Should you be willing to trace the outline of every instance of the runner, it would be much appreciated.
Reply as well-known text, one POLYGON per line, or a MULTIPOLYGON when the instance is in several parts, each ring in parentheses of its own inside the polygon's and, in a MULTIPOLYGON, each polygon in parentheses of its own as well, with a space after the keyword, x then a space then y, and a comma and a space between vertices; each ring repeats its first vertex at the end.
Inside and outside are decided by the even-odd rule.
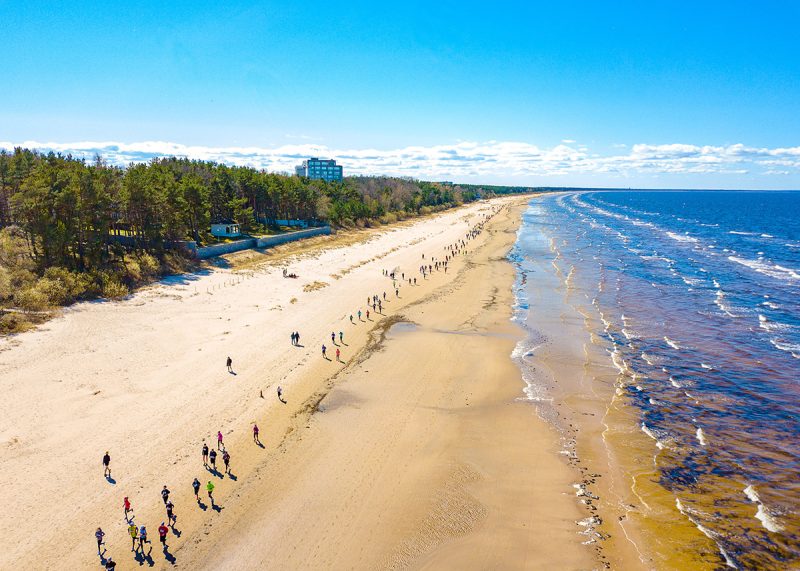
POLYGON ((130 502, 128 497, 124 497, 123 504, 126 521, 128 520, 128 513, 132 510, 130 502))
POLYGON ((210 481, 209 480, 206 486, 206 487, 208 495, 212 503, 212 506, 214 503, 213 496, 214 484, 210 481))
POLYGON ((283 387, 279 386, 277 388, 277 394, 279 401, 280 401, 285 404, 286 404, 286 402, 283 398, 282 395, 283 393, 282 388, 283 387))
POLYGON ((204 442, 203 441, 202 454, 204 467, 207 466, 208 462, 209 450, 208 445, 204 442))
POLYGON ((102 529, 98 527, 95 533, 96 540, 97 540, 98 554, 99 556, 102 552, 101 545, 102 545, 104 536, 105 534, 102 529))
POLYGON ((370 317, 370 312, 368 308, 366 311, 366 317, 368 321, 370 317))
POLYGON ((158 528, 159 539, 165 551, 167 547, 166 543, 167 535, 169 530, 163 521, 158 528))
POLYGON ((105 566, 106 571, 114 571, 116 567, 116 564, 110 556, 106 561, 105 566))
POLYGON ((193 489, 196 499, 199 504, 199 490, 201 485, 200 481, 196 478, 193 479, 192 485, 193 489))
POLYGON ((166 504, 166 508, 167 520, 171 525, 178 520, 174 512, 174 504, 169 500, 166 504))
POLYGON ((227 359, 226 363, 228 372, 233 372, 232 367, 232 360, 230 356, 228 356, 227 359))
POLYGON ((223 454, 223 461, 225 465, 225 472, 229 474, 230 455, 226 450, 223 454))
POLYGON ((336 345, 336 336, 334 332, 331 332, 331 340, 333 345, 336 345))
POLYGON ((362 321, 362 311, 359 309, 357 313, 359 321, 362 321))
POLYGON ((144 548, 144 544, 149 542, 147 538, 147 531, 144 525, 142 525, 139 530, 139 541, 140 547, 143 552, 144 548))
POLYGON ((352 325, 354 323, 354 319, 352 313, 350 316, 350 321, 352 325))
POLYGON ((162 489, 161 494, 164 504, 166 505, 168 501, 170 492, 170 491, 165 484, 162 489))
POLYGON ((340 350, 337 346, 336 353, 336 358, 337 362, 340 361, 340 350))
POLYGON ((223 441, 223 436, 221 432, 222 431, 218 431, 217 438, 218 445, 218 449, 222 449, 224 448, 223 441))
POLYGON ((210 455, 210 464, 214 472, 216 472, 216 462, 217 454, 216 450, 211 450, 210 455))
MULTIPOLYGON (((340 343, 344 344, 343 343, 343 331, 340 331, 339 333, 339 337, 340 343)), ((369 313, 367 311, 367 317, 369 317, 369 313)))
POLYGON ((138 531, 137 526, 133 523, 131 523, 128 528, 129 534, 132 540, 132 547, 131 551, 135 551, 136 546, 136 542, 138 538, 138 531))
POLYGON ((110 456, 108 451, 106 451, 104 455, 102 460, 104 468, 104 475, 107 479, 111 477, 110 464, 110 456))
MULTIPOLYGON (((326 354, 327 349, 325 345, 323 343, 322 348, 322 356, 327 359, 326 354)), ((351 315, 351 319, 352 321, 352 317, 351 315)))
POLYGON ((259 442, 259 430, 258 426, 254 422, 253 429, 253 436, 254 442, 258 444, 259 442))

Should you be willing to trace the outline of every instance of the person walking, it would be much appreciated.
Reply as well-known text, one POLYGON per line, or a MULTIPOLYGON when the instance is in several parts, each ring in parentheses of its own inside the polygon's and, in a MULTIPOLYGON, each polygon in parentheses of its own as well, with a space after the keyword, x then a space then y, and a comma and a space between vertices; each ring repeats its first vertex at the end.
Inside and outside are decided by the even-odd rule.
POLYGON ((213 471, 216 472, 216 462, 217 454, 216 450, 211 450, 210 455, 210 464, 212 468, 213 471))
POLYGON ((286 404, 286 402, 283 398, 282 396, 283 392, 282 387, 279 385, 277 388, 277 394, 279 401, 285 404, 286 404))
POLYGON ((104 477, 111 478, 110 461, 111 459, 108 451, 106 451, 102 459, 102 461, 104 468, 104 477))
POLYGON ((129 512, 132 511, 131 504, 128 497, 126 496, 123 501, 123 505, 126 522, 129 518, 128 517, 129 512))
POLYGON ((208 463, 209 450, 208 445, 204 442, 203 441, 202 454, 204 467, 207 467, 208 463))
POLYGON ((333 345, 336 345, 336 336, 334 332, 331 332, 331 341, 333 345))
POLYGON ((223 454, 222 458, 225 466, 225 471, 228 475, 229 473, 230 454, 226 450, 223 454))
POLYGON ((296 332, 295 335, 295 344, 299 346, 300 344, 300 336, 299 332, 296 332))
POLYGON ((166 505, 169 499, 170 491, 165 484, 162 489, 161 494, 164 504, 166 505))
POLYGON ((131 551, 136 551, 136 544, 138 537, 138 531, 137 527, 134 523, 130 523, 128 528, 128 532, 132 540, 132 547, 131 551))
POLYGON ((293 346, 296 345, 295 340, 295 334, 293 331, 290 336, 291 340, 291 343, 293 346))
POLYGON ((167 536, 169 530, 163 521, 158 528, 159 539, 161 543, 164 550, 166 550, 167 546, 166 544, 167 536))
POLYGON ((95 533, 95 537, 97 542, 98 552, 99 556, 102 552, 102 548, 101 548, 105 534, 102 529, 98 527, 95 533))
MULTIPOLYGON (((339 339, 341 344, 343 344, 343 331, 340 331, 339 334, 339 339)), ((369 317, 369 313, 367 311, 367 317, 369 317)))
POLYGON ((322 348, 322 356, 327 359, 326 353, 327 349, 325 345, 323 343, 322 348))
POLYGON ((116 562, 113 561, 113 558, 109 557, 108 556, 105 563, 105 567, 106 571, 114 571, 116 567, 116 562))
POLYGON ((256 444, 259 444, 259 429, 258 425, 254 423, 253 428, 253 439, 256 444))
POLYGON ((228 355, 226 362, 227 369, 229 373, 232 373, 233 372, 232 367, 232 358, 229 356, 228 355))
POLYGON ((221 432, 222 431, 218 431, 217 437, 218 447, 220 450, 224 448, 223 441, 223 436, 221 432))
POLYGON ((357 311, 359 321, 362 321, 362 312, 359 308, 358 313, 357 311))
POLYGON ((337 346, 336 353, 336 361, 339 362, 340 360, 340 350, 337 346))
POLYGON ((192 487, 197 501, 199 504, 199 490, 201 485, 200 481, 196 478, 195 477, 192 483, 192 487))

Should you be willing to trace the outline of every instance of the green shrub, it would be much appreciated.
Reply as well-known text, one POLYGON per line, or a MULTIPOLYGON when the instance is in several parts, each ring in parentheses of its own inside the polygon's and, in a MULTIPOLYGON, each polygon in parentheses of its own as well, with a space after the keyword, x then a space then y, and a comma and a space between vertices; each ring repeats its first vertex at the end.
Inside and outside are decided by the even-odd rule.
POLYGON ((96 293, 96 289, 93 284, 93 279, 91 274, 84 272, 73 272, 61 267, 49 267, 44 274, 44 278, 57 282, 60 284, 64 291, 62 300, 54 305, 65 305, 73 302, 79 299, 84 298, 96 293))
POLYGON ((160 268, 160 265, 155 257, 145 252, 139 256, 139 266, 141 269, 143 277, 151 278, 157 276, 160 268))
POLYGON ((126 296, 130 293, 128 287, 121 282, 118 277, 108 274, 103 276, 102 294, 103 296, 110 299, 121 298, 126 296))
POLYGON ((46 294, 33 286, 25 289, 16 291, 13 296, 13 301, 16 306, 26 311, 41 311, 46 310, 49 306, 49 300, 46 294))
POLYGON ((0 302, 6 299, 10 299, 12 295, 11 280, 11 274, 6 268, 0 267, 0 302))

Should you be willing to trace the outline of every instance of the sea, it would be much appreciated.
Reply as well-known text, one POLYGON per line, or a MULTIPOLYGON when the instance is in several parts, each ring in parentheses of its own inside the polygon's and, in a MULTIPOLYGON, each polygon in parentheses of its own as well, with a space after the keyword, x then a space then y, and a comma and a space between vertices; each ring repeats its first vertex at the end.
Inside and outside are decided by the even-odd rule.
MULTIPOLYGON (((614 374, 614 391, 607 394, 627 410, 637 433, 651 450, 658 488, 670 496, 670 509, 715 545, 704 557, 711 567, 749 569, 800 569, 800 191, 567 191, 534 197, 524 214, 516 244, 509 257, 518 267, 516 317, 530 336, 519 346, 528 366, 535 366, 543 335, 537 328, 540 312, 530 302, 544 277, 556 278, 589 313, 583 321, 614 374)), ((537 375, 526 375, 525 398, 539 402, 551 402, 552 383, 537 385, 537 375)))

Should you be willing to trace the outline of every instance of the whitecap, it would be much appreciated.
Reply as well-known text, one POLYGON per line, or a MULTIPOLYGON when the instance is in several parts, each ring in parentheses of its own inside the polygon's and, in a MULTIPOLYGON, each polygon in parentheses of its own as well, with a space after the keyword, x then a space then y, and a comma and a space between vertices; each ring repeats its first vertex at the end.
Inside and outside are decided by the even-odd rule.
POLYGON ((681 348, 677 343, 669 338, 670 337, 665 336, 664 339, 667 344, 671 347, 676 350, 680 350, 681 348))
POLYGON ((706 446, 707 444, 707 440, 703 431, 702 428, 698 427, 696 433, 696 437, 701 446, 706 446))
POLYGON ((761 260, 750 260, 735 256, 728 256, 729 260, 749 268, 759 273, 781 280, 795 280, 800 279, 800 274, 796 270, 775 264, 768 263, 761 260))
POLYGON ((688 243, 696 243, 700 241, 697 238, 690 236, 687 234, 679 234, 672 232, 666 232, 667 235, 674 240, 681 242, 688 243))
POLYGON ((763 503, 752 485, 748 485, 743 491, 750 501, 757 504, 757 510, 755 517, 761 522, 763 527, 769 531, 775 533, 782 531, 783 527, 779 524, 769 510, 763 503))
POLYGON ((769 341, 773 346, 782 351, 788 352, 795 358, 800 359, 800 344, 787 343, 779 339, 771 338, 769 341))

